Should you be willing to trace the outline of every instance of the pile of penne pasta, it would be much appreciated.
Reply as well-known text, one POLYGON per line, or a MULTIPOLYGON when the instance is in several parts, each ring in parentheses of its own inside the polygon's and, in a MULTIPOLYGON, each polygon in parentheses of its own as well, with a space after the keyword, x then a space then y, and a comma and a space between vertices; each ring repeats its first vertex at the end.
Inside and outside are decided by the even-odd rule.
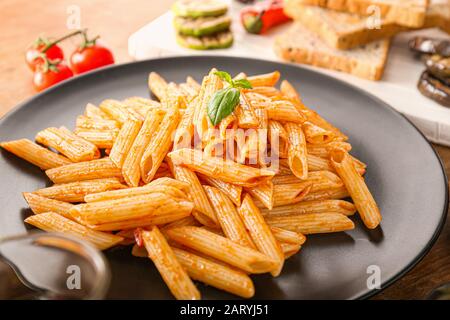
POLYGON ((346 231, 354 228, 354 223, 348 217, 358 212, 364 224, 371 229, 376 228, 381 220, 380 212, 363 178, 367 166, 349 154, 351 148, 347 136, 303 104, 298 94, 290 83, 284 79, 278 89, 279 72, 250 76, 241 73, 235 77, 248 79, 252 89, 241 89, 239 105, 216 126, 212 126, 208 116, 208 104, 215 93, 227 86, 213 70, 199 83, 189 76, 182 84, 169 83, 153 71, 149 77, 149 88, 159 101, 134 96, 123 101, 104 100, 98 107, 88 103, 83 115, 77 116, 75 129, 50 127, 36 133, 35 142, 25 139, 0 143, 1 147, 42 169, 55 185, 22 194, 34 214, 24 221, 45 231, 66 233, 83 238, 102 250, 117 246, 133 245, 132 254, 139 257, 150 257, 173 295, 178 299, 200 299, 200 294, 192 279, 246 298, 254 296, 254 286, 249 275, 265 273, 280 276, 285 260, 299 252, 306 239, 305 235, 346 231), (245 134, 251 131, 265 134, 245 134), (354 203, 342 200, 350 197, 354 203))

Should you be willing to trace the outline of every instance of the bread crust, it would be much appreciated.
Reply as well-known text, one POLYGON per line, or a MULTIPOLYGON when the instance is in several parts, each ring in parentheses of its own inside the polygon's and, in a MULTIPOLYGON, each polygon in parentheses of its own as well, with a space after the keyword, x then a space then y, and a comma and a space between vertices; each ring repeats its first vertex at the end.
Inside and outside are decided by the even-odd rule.
MULTIPOLYGON (((381 80, 387 60, 390 44, 390 40, 383 40, 370 44, 370 48, 356 48, 350 51, 343 51, 330 48, 325 48, 326 44, 322 42, 321 49, 316 49, 302 41, 301 37, 301 33, 311 33, 297 22, 292 28, 276 39, 274 46, 275 53, 284 60, 295 63, 301 63, 315 66, 345 72, 363 78, 371 80, 381 80), (356 49, 360 54, 366 50, 375 50, 376 47, 377 52, 376 61, 369 61, 359 58, 356 49)), ((322 40, 316 37, 314 41, 317 44, 322 40)))
POLYGON ((370 10, 371 6, 377 6, 380 10, 381 17, 389 21, 394 21, 399 25, 414 28, 422 27, 425 22, 426 9, 430 0, 394 0, 390 1, 368 0, 294 0, 299 4, 324 7, 330 9, 352 13, 364 16, 372 15, 373 11, 370 10))

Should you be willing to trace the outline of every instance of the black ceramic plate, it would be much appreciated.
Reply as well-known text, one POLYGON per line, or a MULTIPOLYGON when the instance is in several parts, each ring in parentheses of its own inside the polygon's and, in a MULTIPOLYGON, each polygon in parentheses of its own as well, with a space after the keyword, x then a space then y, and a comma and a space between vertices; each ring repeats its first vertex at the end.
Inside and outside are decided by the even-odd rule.
MULTIPOLYGON (((356 227, 352 232, 310 236, 301 253, 287 261, 280 277, 273 278, 269 275, 253 276, 256 289, 255 299, 343 299, 366 298, 378 291, 367 287, 368 278, 374 268, 380 271, 382 289, 386 287, 407 272, 425 255, 437 238, 444 222, 447 209, 447 180, 438 156, 419 131, 402 116, 373 96, 330 77, 294 66, 258 60, 223 57, 186 57, 144 61, 105 69, 66 82, 24 103, 0 121, 0 140, 11 140, 25 137, 33 139, 36 132, 47 127, 63 125, 73 127, 76 116, 82 113, 87 102, 98 103, 107 98, 120 99, 136 95, 148 96, 147 79, 149 71, 157 71, 170 81, 183 82, 188 74, 199 80, 213 67, 235 74, 242 71, 248 74, 257 74, 277 70, 299 90, 305 103, 316 110, 348 135, 353 146, 353 154, 369 165, 366 180, 383 214, 382 227, 370 232, 362 226, 359 218, 355 217, 356 227)), ((43 187, 48 182, 43 172, 2 150, 0 157, 1 196, 0 236, 19 234, 28 231, 22 220, 31 213, 20 193, 43 187)), ((172 297, 152 263, 146 259, 131 257, 129 248, 107 251, 112 270, 112 283, 108 298, 167 299, 172 297)), ((205 299, 227 299, 235 297, 218 290, 198 284, 205 299)))

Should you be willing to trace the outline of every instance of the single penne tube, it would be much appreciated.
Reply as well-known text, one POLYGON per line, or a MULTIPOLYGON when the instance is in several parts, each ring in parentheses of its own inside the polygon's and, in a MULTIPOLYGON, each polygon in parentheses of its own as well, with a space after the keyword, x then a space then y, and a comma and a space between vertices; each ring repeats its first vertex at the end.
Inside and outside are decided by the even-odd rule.
POLYGON ((73 204, 48 198, 43 197, 36 194, 24 192, 23 195, 24 198, 27 202, 30 208, 34 214, 39 214, 47 212, 54 212, 63 216, 69 219, 73 219, 72 218, 69 212, 73 205, 73 204))
POLYGON ((300 112, 296 108, 290 101, 280 100, 282 101, 274 101, 266 105, 265 109, 267 110, 268 116, 269 119, 284 122, 291 122, 301 124, 306 121, 306 117, 300 112))
POLYGON ((267 216, 265 217, 266 223, 272 227, 276 227, 301 233, 305 235, 311 234, 326 233, 340 232, 354 229, 354 224, 347 216, 336 213, 323 213, 317 214, 314 213, 310 214, 291 215, 283 216, 285 215, 267 216))
POLYGON ((144 106, 151 109, 157 108, 161 108, 162 107, 161 103, 154 100, 142 97, 137 96, 133 96, 128 98, 123 101, 123 103, 126 107, 140 109, 138 108, 144 106))
POLYGON ((142 126, 142 121, 133 119, 125 121, 116 138, 110 152, 109 157, 114 164, 119 168, 121 168, 140 130, 142 126))
POLYGON ((235 108, 234 113, 236 117, 237 121, 238 127, 243 128, 258 128, 259 124, 258 118, 257 118, 253 107, 250 102, 246 97, 245 94, 240 94, 240 104, 235 108))
POLYGON ((199 227, 188 227, 182 227, 172 228, 166 231, 167 236, 172 240, 182 245, 229 264, 250 273, 265 273, 274 270, 277 266, 277 262, 261 253, 253 249, 239 245, 231 240, 199 227))
MULTIPOLYGON (((151 187, 152 186, 157 186, 161 185, 173 187, 181 190, 185 192, 189 191, 189 183, 187 182, 182 181, 178 179, 163 177, 164 178, 155 179, 150 183, 145 186, 151 187)), ((166 163, 163 164, 167 165, 166 163)), ((169 168, 166 169, 170 170, 169 168)))
POLYGON ((246 190, 250 195, 256 199, 258 199, 266 208, 271 209, 273 208, 274 204, 274 185, 271 181, 267 181, 265 182, 260 184, 254 187, 250 188, 246 188, 246 190))
POLYGON ((197 175, 201 181, 220 190, 221 191, 230 198, 230 199, 236 206, 240 206, 241 202, 241 197, 243 188, 242 186, 238 186, 221 180, 216 178, 205 176, 206 175, 197 174, 197 175))
POLYGON ((102 224, 94 225, 87 225, 90 229, 100 231, 115 231, 129 229, 142 228, 146 228, 157 225, 157 226, 161 226, 172 223, 190 216, 190 212, 181 210, 181 211, 170 212, 153 216, 148 216, 143 218, 127 220, 115 222, 110 222, 102 224))
POLYGON ((266 86, 275 86, 278 81, 280 78, 280 72, 278 71, 274 71, 274 72, 263 74, 251 76, 248 76, 247 79, 251 84, 253 87, 266 86))
POLYGON ((117 245, 125 239, 121 237, 108 233, 91 230, 90 229, 64 217, 63 216, 53 212, 49 212, 31 216, 24 220, 25 222, 45 231, 50 232, 59 232, 72 235, 73 236, 78 237, 91 243, 100 250, 104 250, 117 245))
POLYGON ((309 172, 308 179, 304 180, 298 179, 294 174, 286 175, 276 175, 272 181, 275 185, 280 184, 297 184, 303 182, 311 182, 313 185, 310 192, 314 192, 328 189, 342 187, 343 183, 341 179, 334 173, 329 171, 315 171, 313 172, 309 172))
POLYGON ((157 130, 166 112, 156 109, 148 112, 144 121, 126 156, 122 166, 122 173, 125 181, 129 186, 136 187, 138 186, 141 179, 140 161, 145 151, 151 140, 152 136, 157 130))
POLYGON ((301 100, 301 98, 299 94, 288 80, 284 80, 281 82, 280 89, 281 93, 292 101, 296 104, 302 105, 301 100))
POLYGON ((223 82, 215 73, 217 70, 213 68, 209 73, 202 85, 199 95, 199 102, 195 112, 193 121, 196 131, 202 142, 206 142, 208 139, 208 131, 213 128, 212 124, 207 113, 208 105, 212 98, 215 93, 223 88, 223 82))
POLYGON ((245 298, 251 298, 254 294, 254 286, 250 277, 243 272, 226 266, 222 264, 181 249, 173 248, 172 249, 177 259, 192 279, 199 281, 214 287, 245 298), (208 273, 204 271, 208 269, 208 273))
POLYGON ((282 184, 274 185, 273 194, 273 207, 283 206, 285 205, 297 203, 303 200, 307 195, 310 191, 313 185, 311 182, 306 181, 301 183, 293 184, 282 184))
POLYGON ((140 161, 141 178, 145 183, 149 183, 153 178, 162 162, 169 151, 175 131, 181 118, 179 110, 178 111, 179 105, 178 101, 173 104, 172 105, 171 100, 166 102, 171 108, 164 117, 156 132, 144 152, 140 161))
POLYGON ((195 110, 198 102, 198 98, 194 98, 191 102, 188 103, 186 110, 181 119, 175 132, 173 144, 173 150, 187 147, 187 148, 191 147, 192 141, 194 135, 194 131, 193 120, 195 110))
POLYGON ((207 176, 212 177, 231 183, 249 187, 257 185, 273 177, 274 172, 266 169, 260 169, 240 164, 230 160, 226 160, 216 157, 206 156, 202 151, 191 149, 180 149, 171 152, 168 156, 170 157, 174 165, 181 165, 207 176))
POLYGON ((330 157, 331 162, 336 171, 341 178, 351 197, 356 206, 357 210, 365 225, 370 229, 376 228, 380 223, 382 218, 378 207, 364 180, 355 168, 353 160, 347 152, 339 149, 336 149, 331 152, 330 157))
POLYGON ((308 193, 303 199, 303 201, 328 200, 335 200, 342 199, 346 198, 350 196, 345 186, 341 187, 334 188, 308 193))
POLYGON ((288 163, 291 170, 294 175, 300 179, 305 180, 308 178, 308 173, 309 167, 305 136, 301 127, 297 124, 289 122, 284 125, 288 135, 289 144, 288 147, 288 163))
POLYGON ((159 74, 155 72, 151 72, 149 75, 148 82, 148 86, 151 92, 161 101, 164 99, 166 91, 168 84, 159 74))
POLYGON ((90 142, 100 149, 111 149, 117 136, 119 132, 119 129, 109 130, 96 130, 92 129, 76 128, 74 132, 76 135, 90 142))
POLYGON ((22 139, 18 140, 10 141, 0 143, 1 147, 26 161, 35 165, 44 170, 54 168, 72 163, 73 162, 64 156, 60 155, 49 150, 27 139, 22 139))
POLYGON ((153 227, 150 231, 142 231, 141 234, 143 241, 145 247, 151 260, 152 260, 172 294, 179 300, 196 300, 200 299, 200 293, 195 286, 186 271, 179 262, 172 249, 169 245, 166 240, 157 227, 153 227))
POLYGON ((306 121, 302 124, 302 128, 304 132, 306 139, 307 142, 313 144, 325 144, 331 142, 335 137, 334 133, 332 131, 324 129, 308 121, 306 121))
POLYGON ((84 115, 79 115, 76 120, 76 128, 79 128, 95 130, 116 130, 120 129, 120 123, 114 120, 104 119, 103 118, 97 119, 93 119, 88 117, 84 115))
POLYGON ((76 162, 92 160, 100 157, 100 153, 97 147, 90 142, 76 135, 66 128, 62 127, 59 128, 51 127, 39 132, 38 133, 35 138, 38 143, 53 148, 64 155, 72 161, 76 162))
POLYGON ((281 243, 288 243, 292 244, 301 245, 305 243, 306 242, 306 238, 303 234, 296 232, 276 227, 270 227, 272 233, 277 240, 281 243))
POLYGON ((263 215, 267 216, 276 215, 292 215, 314 213, 339 213, 344 215, 349 216, 353 215, 356 211, 354 204, 343 200, 317 200, 313 201, 304 201, 294 204, 276 207, 271 210, 263 209, 265 208, 260 209, 263 215))
POLYGON ((106 178, 121 178, 122 176, 121 172, 109 158, 104 158, 83 162, 73 163, 47 170, 45 172, 49 179, 56 184, 61 184, 65 183, 106 178))
POLYGON ((94 105, 90 103, 88 103, 85 108, 84 115, 85 116, 91 119, 104 120, 102 119, 108 120, 112 119, 104 112, 101 109, 94 105))
MULTIPOLYGON (((268 138, 271 144, 271 147, 276 148, 275 146, 278 145, 278 153, 281 158, 288 158, 288 148, 289 144, 288 135, 282 124, 280 122, 273 120, 269 120, 268 125, 268 138)), ((276 150, 273 151, 276 152, 276 150)))
POLYGON ((258 108, 254 109, 255 114, 258 120, 258 128, 261 129, 267 129, 269 128, 269 124, 268 113, 266 109, 262 108, 258 108))
POLYGON ((161 193, 152 193, 143 195, 110 200, 93 202, 82 204, 78 204, 71 209, 70 214, 79 221, 89 225, 93 225, 110 223, 128 220, 133 220, 143 218, 150 216, 162 215, 171 212, 177 211, 191 213, 193 206, 192 202, 181 199, 177 199, 169 197, 165 194, 161 193))
POLYGON ((187 168, 179 166, 173 165, 171 169, 176 179, 184 182, 189 185, 187 192, 189 196, 192 200, 194 204, 193 216, 200 222, 205 225, 213 227, 217 226, 218 222, 216 215, 206 193, 197 176, 194 172, 187 168))
POLYGON ((102 101, 100 105, 99 106, 100 110, 107 114, 111 119, 115 120, 121 124, 122 125, 129 120, 137 120, 134 114, 131 114, 120 101, 109 99, 102 101))
POLYGON ((74 182, 63 184, 57 184, 50 187, 45 188, 34 191, 33 194, 39 195, 44 197, 61 201, 74 203, 77 202, 83 202, 85 195, 93 193, 102 192, 110 190, 114 190, 119 189, 126 188, 126 186, 122 184, 119 179, 115 178, 109 178, 107 179, 102 179, 90 180, 74 182))
POLYGON ((341 140, 346 142, 349 138, 338 129, 324 119, 316 112, 304 106, 303 105, 302 112, 308 121, 326 130, 332 131, 335 135, 337 137, 341 140))
POLYGON ((248 230, 253 241, 258 250, 272 259, 277 262, 276 267, 270 272, 274 276, 278 276, 281 272, 284 261, 284 256, 280 246, 269 227, 266 223, 264 218, 257 207, 254 203, 250 195, 245 194, 241 205, 238 209, 239 214, 248 230))
POLYGON ((256 249, 251 238, 247 231, 245 226, 234 205, 228 197, 218 189, 208 186, 204 186, 207 195, 215 211, 218 222, 227 238, 241 245, 256 249))
POLYGON ((282 249, 285 259, 285 260, 291 257, 300 251, 301 247, 301 245, 289 243, 281 243, 280 245, 282 249))
POLYGON ((331 165, 330 161, 327 159, 312 155, 313 154, 308 154, 307 157, 308 169, 311 171, 334 171, 334 169, 331 165))
POLYGON ((161 193, 173 198, 189 200, 187 198, 187 194, 181 190, 171 186, 163 185, 159 185, 153 186, 145 185, 147 186, 129 188, 103 192, 85 195, 84 200, 86 203, 93 202, 112 200, 143 195, 155 193, 161 193))

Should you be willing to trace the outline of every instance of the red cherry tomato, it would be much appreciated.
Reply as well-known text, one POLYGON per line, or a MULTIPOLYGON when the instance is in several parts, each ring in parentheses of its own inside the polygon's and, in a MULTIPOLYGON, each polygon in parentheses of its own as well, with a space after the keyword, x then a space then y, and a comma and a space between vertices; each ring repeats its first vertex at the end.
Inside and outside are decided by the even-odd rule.
POLYGON ((74 73, 77 74, 83 73, 103 66, 109 65, 114 63, 114 58, 110 50, 100 44, 96 43, 95 44, 82 48, 78 48, 71 56, 70 61, 71 67, 74 73))
MULTIPOLYGON (((38 65, 43 63, 43 59, 39 55, 46 46, 45 42, 40 44, 31 46, 27 50, 25 55, 26 61, 29 67, 33 71, 35 71, 38 65)), ((49 60, 64 60, 64 55, 63 51, 58 45, 54 45, 46 51, 46 55, 49 60)))
POLYGON ((33 85, 35 89, 39 92, 43 90, 52 86, 57 83, 67 79, 73 76, 73 71, 72 73, 71 69, 63 62, 51 67, 47 70, 42 66, 38 66, 34 74, 33 81, 33 85))

